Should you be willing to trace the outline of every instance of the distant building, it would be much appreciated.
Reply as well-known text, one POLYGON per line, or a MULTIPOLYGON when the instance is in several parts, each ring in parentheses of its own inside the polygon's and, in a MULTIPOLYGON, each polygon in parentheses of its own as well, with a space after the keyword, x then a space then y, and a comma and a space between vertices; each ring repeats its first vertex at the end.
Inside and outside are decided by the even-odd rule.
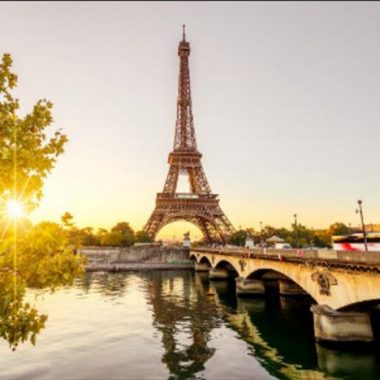
POLYGON ((366 231, 371 232, 380 232, 380 224, 367 224, 365 225, 366 231))
POLYGON ((254 240, 251 236, 247 236, 245 240, 245 247, 248 248, 254 248, 254 240))

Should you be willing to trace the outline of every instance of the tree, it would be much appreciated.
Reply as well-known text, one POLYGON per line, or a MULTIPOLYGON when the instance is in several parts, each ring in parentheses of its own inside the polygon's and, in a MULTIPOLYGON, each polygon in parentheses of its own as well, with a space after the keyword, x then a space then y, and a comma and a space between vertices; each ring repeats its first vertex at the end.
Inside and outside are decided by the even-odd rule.
POLYGON ((115 225, 115 226, 111 228, 111 233, 117 233, 117 232, 121 234, 121 246, 129 246, 133 244, 135 240, 135 237, 133 229, 130 226, 128 222, 120 222, 115 225))
POLYGON ((99 241, 102 246, 102 240, 108 233, 107 229, 102 228, 98 228, 97 232, 96 233, 96 237, 99 241))
POLYGON ((133 230, 127 222, 120 222, 110 229, 112 230, 101 237, 101 245, 107 246, 128 246, 132 245, 135 241, 135 235, 133 230))
POLYGON ((338 235, 348 235, 352 233, 352 229, 343 223, 339 222, 337 222, 329 226, 327 233, 331 236, 338 235))
POLYGON ((26 208, 30 209, 34 207, 41 198, 42 194, 43 179, 49 174, 55 164, 57 157, 64 152, 64 146, 67 141, 67 136, 57 129, 49 138, 47 129, 53 121, 51 111, 53 104, 45 99, 37 101, 31 112, 22 118, 18 116, 19 102, 11 93, 17 84, 17 75, 12 72, 12 57, 8 54, 4 54, 0 66, 0 179, 0 195, 4 203, 11 199, 22 199, 26 208))
MULTIPOLYGON (((30 340, 34 345, 37 333, 43 328, 47 317, 40 314, 27 303, 23 302, 26 287, 49 287, 53 289, 58 286, 71 284, 74 278, 83 274, 85 258, 76 255, 68 245, 66 233, 58 224, 46 222, 33 226, 27 222, 12 223, 2 220, 0 247, 0 334, 14 350, 20 342, 30 340)), ((54 167, 58 156, 63 153, 67 137, 59 130, 55 131, 47 130, 53 121, 51 112, 52 103, 44 99, 37 102, 30 113, 23 117, 18 116, 19 102, 11 93, 17 84, 17 75, 12 72, 12 57, 8 54, 3 54, 0 65, 0 213, 4 212, 6 203, 11 200, 20 203, 29 210, 36 206, 42 195, 43 181, 54 167)))
POLYGON ((239 229, 232 234, 229 241, 231 245, 244 246, 245 244, 245 240, 247 236, 247 231, 243 229, 239 229))
POLYGON ((62 224, 65 228, 67 238, 70 245, 75 248, 78 248, 82 246, 95 246, 100 245, 100 239, 93 232, 93 227, 87 227, 80 229, 75 226, 73 215, 69 212, 65 212, 61 217, 62 224))
POLYGON ((319 247, 331 247, 331 237, 326 229, 323 229, 319 230, 315 230, 314 235, 313 245, 319 247))
POLYGON ((80 230, 82 235, 82 245, 85 246, 99 246, 100 244, 100 240, 97 235, 96 236, 93 232, 93 228, 91 227, 86 227, 80 230))
POLYGON ((82 246, 95 246, 100 245, 100 238, 93 233, 93 228, 91 227, 86 227, 81 229, 74 227, 70 228, 72 229, 66 230, 67 237, 70 244, 72 246, 77 249, 78 248, 82 246))
POLYGON ((142 243, 148 243, 153 241, 153 240, 149 235, 147 232, 143 231, 137 231, 135 235, 135 242, 142 243))
POLYGON ((75 224, 73 220, 73 215, 71 213, 67 212, 66 212, 61 216, 61 220, 64 227, 69 228, 73 227, 75 224))
POLYGON ((122 236, 121 232, 117 231, 111 231, 104 235, 101 239, 101 245, 103 246, 107 246, 118 247, 122 246, 122 236))

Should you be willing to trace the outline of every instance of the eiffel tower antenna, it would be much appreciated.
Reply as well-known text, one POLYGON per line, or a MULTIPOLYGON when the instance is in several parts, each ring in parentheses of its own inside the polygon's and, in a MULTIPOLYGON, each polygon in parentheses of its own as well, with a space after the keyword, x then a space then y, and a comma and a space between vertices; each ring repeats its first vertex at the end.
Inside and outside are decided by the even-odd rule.
POLYGON ((219 206, 218 195, 212 193, 201 162, 202 154, 198 151, 194 127, 192 108, 189 65, 190 45, 185 36, 185 25, 183 25, 183 37, 178 46, 179 66, 179 73, 177 105, 177 113, 173 149, 168 158, 169 170, 162 192, 157 194, 155 208, 143 230, 154 238, 162 227, 174 221, 183 220, 197 225, 202 232, 206 241, 215 241, 226 242, 234 231, 234 228, 219 206), (179 174, 187 174, 190 186, 190 193, 180 193, 176 192, 179 174))
POLYGON ((183 37, 182 41, 186 41, 186 37, 185 32, 186 25, 184 24, 182 25, 183 31, 183 37))

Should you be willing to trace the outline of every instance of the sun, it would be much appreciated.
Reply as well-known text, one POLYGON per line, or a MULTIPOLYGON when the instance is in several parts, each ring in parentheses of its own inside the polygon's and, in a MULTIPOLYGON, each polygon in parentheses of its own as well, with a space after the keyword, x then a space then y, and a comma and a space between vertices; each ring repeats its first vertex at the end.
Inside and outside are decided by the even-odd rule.
POLYGON ((7 202, 6 207, 8 216, 13 219, 17 219, 23 217, 25 213, 24 207, 22 203, 20 201, 13 199, 12 199, 7 202))

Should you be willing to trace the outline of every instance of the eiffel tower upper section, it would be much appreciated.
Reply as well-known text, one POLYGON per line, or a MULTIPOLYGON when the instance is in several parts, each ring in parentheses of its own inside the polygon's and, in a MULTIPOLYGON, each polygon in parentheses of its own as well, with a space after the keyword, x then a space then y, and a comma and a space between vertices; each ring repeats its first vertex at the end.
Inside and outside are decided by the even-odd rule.
POLYGON ((192 106, 190 80, 189 64, 190 44, 186 41, 185 30, 185 26, 183 26, 183 36, 182 40, 179 44, 178 51, 178 55, 180 58, 180 63, 178 87, 177 108, 177 113, 175 134, 173 150, 175 152, 197 152, 197 146, 193 121, 192 106))
POLYGON ((183 26, 183 35, 178 48, 178 54, 180 63, 178 85, 177 108, 177 112, 173 150, 169 155, 168 162, 171 166, 164 186, 163 193, 170 194, 174 194, 176 190, 178 175, 182 173, 189 174, 190 189, 192 193, 199 194, 212 194, 211 189, 209 185, 201 163, 202 154, 198 151, 195 133, 192 109, 189 63, 190 45, 185 36, 185 26, 183 26))

